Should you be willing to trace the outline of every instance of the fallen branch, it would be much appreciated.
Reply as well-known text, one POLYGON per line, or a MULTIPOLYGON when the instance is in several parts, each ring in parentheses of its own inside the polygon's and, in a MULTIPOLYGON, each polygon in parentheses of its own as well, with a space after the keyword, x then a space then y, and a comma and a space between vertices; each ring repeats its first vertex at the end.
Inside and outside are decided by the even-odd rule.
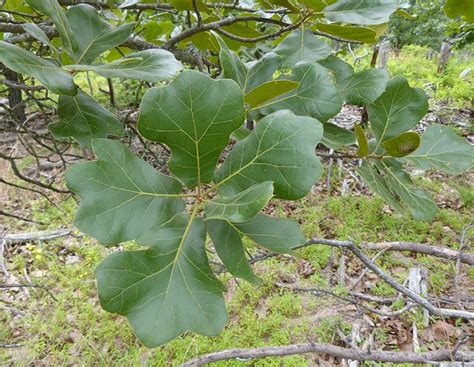
POLYGON ((0 240, 4 240, 8 243, 18 243, 29 242, 38 240, 41 241, 45 241, 60 237, 66 236, 70 234, 75 228, 67 228, 69 229, 64 229, 49 231, 42 231, 25 233, 13 234, 8 234, 1 236, 0 240))
POLYGON ((461 318, 474 320, 474 313, 467 311, 451 309, 440 308, 433 305, 426 299, 415 292, 398 283, 374 263, 353 243, 349 241, 349 245, 347 246, 356 257, 368 268, 399 292, 403 294, 419 305, 423 307, 431 313, 438 316, 461 318))
POLYGON ((239 358, 245 359, 281 356, 310 353, 317 353, 345 359, 364 361, 388 362, 397 363, 423 363, 453 361, 474 361, 474 353, 470 352, 462 352, 455 350, 450 350, 446 349, 420 353, 410 352, 370 351, 365 351, 360 349, 340 347, 324 343, 304 343, 281 346, 277 346, 269 347, 229 349, 203 355, 188 361, 180 365, 180 367, 193 367, 223 360, 239 358))
MULTIPOLYGON (((372 250, 399 251, 410 251, 424 254, 447 259, 452 260, 459 260, 464 263, 470 265, 474 265, 474 255, 457 251, 452 249, 436 246, 411 242, 401 242, 397 241, 395 242, 367 243, 361 243, 359 246, 365 249, 372 250)), ((352 243, 351 241, 344 241, 316 238, 312 238, 303 245, 296 248, 306 247, 306 246, 314 244, 322 244, 337 247, 350 247, 352 243)))

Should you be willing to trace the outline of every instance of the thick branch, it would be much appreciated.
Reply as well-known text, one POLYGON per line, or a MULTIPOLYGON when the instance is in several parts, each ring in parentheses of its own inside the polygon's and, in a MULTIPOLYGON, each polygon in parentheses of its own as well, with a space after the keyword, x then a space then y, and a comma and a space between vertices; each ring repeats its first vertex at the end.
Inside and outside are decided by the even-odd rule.
POLYGON ((353 360, 400 363, 423 363, 449 361, 470 361, 474 360, 474 353, 466 353, 446 349, 421 353, 409 352, 373 351, 367 351, 359 349, 347 348, 340 347, 324 343, 305 343, 282 346, 264 347, 244 349, 231 349, 207 354, 193 359, 179 366, 184 367, 200 366, 210 363, 223 360, 239 358, 245 359, 254 358, 260 358, 274 356, 284 356, 308 353, 316 353, 329 355, 340 358, 353 360))

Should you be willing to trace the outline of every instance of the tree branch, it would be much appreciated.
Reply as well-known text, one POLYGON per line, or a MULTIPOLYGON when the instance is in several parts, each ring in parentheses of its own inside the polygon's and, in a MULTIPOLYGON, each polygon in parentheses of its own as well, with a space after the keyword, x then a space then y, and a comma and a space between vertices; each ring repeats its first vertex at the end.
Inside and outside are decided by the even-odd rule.
POLYGON ((322 343, 303 343, 283 346, 229 349, 203 355, 184 363, 179 367, 193 367, 223 360, 239 358, 244 359, 294 355, 296 354, 315 353, 329 355, 344 359, 363 361, 389 362, 396 363, 424 363, 450 361, 470 361, 474 360, 474 353, 470 352, 463 352, 446 349, 420 353, 410 352, 372 351, 367 351, 359 349, 338 347, 330 344, 322 343))

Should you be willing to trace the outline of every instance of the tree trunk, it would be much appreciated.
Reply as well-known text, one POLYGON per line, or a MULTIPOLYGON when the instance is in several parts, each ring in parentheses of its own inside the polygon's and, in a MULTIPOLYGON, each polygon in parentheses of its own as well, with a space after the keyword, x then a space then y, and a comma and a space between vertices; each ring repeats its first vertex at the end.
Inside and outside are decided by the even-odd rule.
POLYGON ((442 42, 440 52, 440 56, 438 64, 438 70, 437 70, 439 74, 443 72, 449 59, 451 53, 451 49, 452 45, 450 43, 446 42, 442 42))
POLYGON ((378 65, 379 69, 387 69, 387 65, 389 56, 390 49, 390 45, 389 41, 386 41, 381 44, 379 51, 378 65))
MULTIPOLYGON (((22 99, 22 93, 20 89, 12 87, 8 87, 8 96, 9 106, 14 118, 16 122, 23 123, 26 119, 26 115, 24 109, 24 105, 22 99)), ((10 69, 4 68, 3 71, 6 80, 10 81, 18 85, 20 82, 18 74, 10 69)))

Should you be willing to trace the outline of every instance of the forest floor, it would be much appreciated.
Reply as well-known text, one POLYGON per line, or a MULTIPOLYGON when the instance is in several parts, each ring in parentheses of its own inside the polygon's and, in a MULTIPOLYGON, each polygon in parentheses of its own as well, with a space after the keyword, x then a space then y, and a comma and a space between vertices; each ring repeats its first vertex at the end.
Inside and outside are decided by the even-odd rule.
MULTIPOLYGON (((474 323, 459 319, 447 319, 425 314, 421 308, 413 308, 396 317, 389 314, 406 307, 406 300, 371 272, 364 272, 361 263, 348 252, 322 245, 313 245, 297 250, 293 256, 283 255, 255 262, 252 268, 265 281, 258 287, 237 280, 226 273, 218 275, 227 286, 225 295, 229 313, 229 322, 222 334, 213 338, 186 334, 163 347, 152 350, 143 347, 134 335, 125 318, 101 310, 97 296, 94 269, 107 254, 118 250, 105 248, 92 239, 73 230, 71 234, 50 240, 5 244, 0 259, 0 285, 34 284, 43 288, 3 288, 0 293, 0 364, 16 366, 61 366, 65 365, 104 366, 173 366, 204 353, 228 348, 266 346, 315 341, 347 346, 347 337, 352 334, 354 343, 361 347, 384 350, 426 351, 453 346, 461 335, 474 335, 474 323), (365 301, 355 296, 360 293, 371 296, 373 301, 365 301), (372 307, 389 316, 384 316, 368 311, 366 307, 372 307)), ((353 172, 353 165, 334 160, 329 176, 328 170, 306 199, 296 203, 278 202, 266 210, 300 221, 306 235, 359 242, 410 241, 435 245, 474 253, 471 243, 474 233, 474 172, 449 177, 438 173, 413 171, 416 182, 432 194, 441 209, 431 223, 419 222, 395 213, 378 197, 372 196, 353 172)), ((376 263, 400 283, 405 283, 412 268, 424 268, 427 272, 428 297, 435 306, 474 310, 474 268, 457 262, 411 252, 369 251, 369 255, 376 258, 376 263)), ((5 234, 71 228, 77 203, 71 197, 49 196, 58 206, 33 193, 0 184, 0 201, 5 208, 41 224, 24 222, 0 216, 0 230, 5 234)), ((319 355, 302 355, 249 361, 230 361, 213 364, 219 366, 342 366, 341 360, 319 355)), ((420 125, 422 129, 435 121, 452 125, 471 141, 472 133, 466 113, 438 111, 430 112, 420 125)), ((336 122, 343 125, 345 119, 354 121, 354 110, 345 109, 336 122)), ((16 180, 5 161, 0 169, 5 179, 16 180)), ((254 256, 262 255, 262 250, 247 242, 249 252, 254 256)), ((218 260, 211 250, 208 254, 212 260, 218 260)), ((135 244, 124 244, 124 248, 135 248, 135 244)), ((24 170, 33 162, 24 162, 24 170)))

